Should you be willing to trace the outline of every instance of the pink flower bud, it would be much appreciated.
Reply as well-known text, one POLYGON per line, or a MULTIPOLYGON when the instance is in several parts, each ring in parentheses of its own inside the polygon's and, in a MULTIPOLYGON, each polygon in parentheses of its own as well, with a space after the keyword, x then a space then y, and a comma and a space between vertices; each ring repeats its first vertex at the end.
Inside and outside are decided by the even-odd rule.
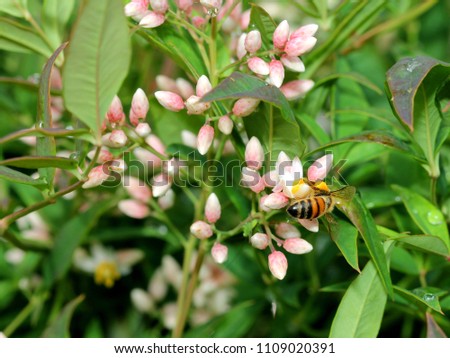
POLYGON ((332 165, 333 160, 333 156, 332 154, 328 154, 328 155, 323 156, 317 160, 309 167, 307 176, 309 180, 314 182, 316 181, 323 180, 326 176, 330 170, 332 165))
POLYGON ((270 170, 272 171, 267 172, 263 175, 263 179, 264 181, 265 187, 273 188, 277 183, 278 179, 278 175, 276 171, 274 170, 270 170))
POLYGON ((262 250, 266 249, 269 243, 269 239, 267 235, 262 233, 257 233, 252 236, 251 235, 250 241, 251 245, 256 248, 262 250))
POLYGON ((248 34, 243 33, 239 38, 236 50, 238 59, 240 60, 241 59, 246 55, 247 51, 245 47, 245 43, 247 35, 248 34))
POLYGON ((211 193, 208 198, 205 205, 205 216, 208 222, 212 224, 216 222, 220 219, 221 215, 221 206, 219 201, 218 198, 215 193, 211 193))
POLYGON ((297 37, 295 38, 291 38, 287 43, 285 47, 285 51, 288 56, 300 56, 309 51, 314 47, 317 41, 318 40, 314 37, 309 37, 305 38, 301 37, 297 37))
POLYGON ((125 117, 125 113, 124 115, 122 104, 118 96, 116 96, 118 95, 114 96, 113 100, 110 106, 106 115, 106 116, 110 123, 120 123, 125 117))
POLYGON ((135 20, 138 21, 142 19, 148 11, 148 7, 149 1, 147 0, 135 0, 125 5, 124 11, 126 16, 131 17, 135 20))
POLYGON ((215 262, 219 263, 220 264, 224 263, 227 259, 228 255, 228 247, 217 242, 213 246, 211 250, 211 254, 215 262))
POLYGON ((152 187, 153 197, 159 198, 160 197, 166 194, 169 189, 171 188, 172 182, 171 178, 168 176, 164 174, 159 174, 154 177, 153 178, 152 183, 152 187))
POLYGON ((175 200, 175 192, 171 189, 169 189, 164 195, 158 198, 158 203, 159 207, 163 210, 167 210, 174 206, 175 200))
POLYGON ((243 167, 242 170, 241 183, 240 183, 242 186, 250 188, 255 187, 255 188, 259 186, 262 179, 259 173, 255 170, 247 167, 243 167))
POLYGON ((151 133, 151 129, 148 123, 140 123, 136 126, 135 130, 137 134, 141 137, 146 137, 151 133))
POLYGON ((158 13, 164 14, 168 9, 169 7, 168 1, 166 0, 150 0, 150 3, 153 10, 154 11, 158 13))
POLYGON ((231 134, 233 127, 233 122, 230 118, 229 116, 225 115, 220 118, 218 122, 218 127, 221 132, 226 135, 227 135, 231 134))
POLYGON ((240 24, 241 30, 245 30, 248 28, 250 21, 251 9, 244 11, 241 16, 240 20, 240 24))
POLYGON ((140 118, 134 113, 132 108, 130 108, 129 116, 130 122, 133 126, 137 126, 140 122, 140 118))
POLYGON ((124 131, 119 129, 116 129, 111 132, 108 137, 108 143, 104 143, 110 147, 117 148, 119 148, 125 146, 128 140, 126 135, 124 131))
POLYGON ((88 179, 82 186, 82 188, 87 189, 95 187, 101 185, 104 181, 108 179, 110 175, 109 172, 109 168, 105 165, 95 166, 88 174, 88 179))
POLYGON ((201 5, 205 7, 206 9, 211 10, 217 10, 221 7, 222 3, 222 0, 200 0, 201 5))
POLYGON ((311 80, 296 80, 287 83, 280 88, 281 91, 285 96, 288 100, 293 100, 297 99, 301 97, 314 87, 314 82, 311 80))
POLYGON ((156 78, 156 83, 158 88, 163 91, 167 91, 171 92, 178 93, 178 87, 176 81, 169 77, 164 75, 157 75, 156 78))
POLYGON ((247 62, 249 69, 256 74, 260 75, 265 76, 269 74, 270 70, 269 63, 268 65, 265 61, 258 57, 251 57, 247 62))
POLYGON ((259 202, 259 206, 260 210, 261 210, 265 212, 267 212, 271 211, 271 209, 265 206, 265 201, 268 197, 268 195, 263 195, 265 196, 262 196, 259 202))
POLYGON ((193 95, 186 100, 185 104, 187 111, 188 115, 198 115, 203 113, 210 108, 210 103, 208 102, 201 102, 201 98, 197 96, 193 95))
POLYGON ((292 71, 297 72, 304 72, 305 68, 304 64, 300 58, 296 57, 290 57, 285 54, 281 56, 281 61, 285 67, 292 71))
POLYGON ((290 224, 286 223, 281 223, 276 226, 276 235, 284 239, 296 238, 300 238, 300 233, 298 229, 294 226, 290 224))
POLYGON ((119 173, 123 173, 127 168, 127 166, 124 160, 122 159, 115 159, 110 162, 110 170, 119 173))
POLYGON ((144 92, 141 88, 138 88, 134 94, 132 99, 131 108, 131 109, 138 118, 143 119, 145 118, 149 109, 149 102, 147 97, 144 92))
POLYGON ((203 75, 198 79, 198 81, 196 87, 196 94, 198 97, 202 97, 210 91, 211 91, 212 87, 212 86, 207 76, 203 75))
POLYGON ((181 10, 186 12, 190 11, 193 5, 194 1, 192 0, 175 0, 177 7, 181 10))
POLYGON ((190 82, 182 78, 177 78, 175 84, 176 82, 176 87, 181 96, 185 99, 186 99, 195 94, 194 89, 190 82))
POLYGON ((166 91, 157 91, 156 93, 155 91, 155 96, 158 101, 162 106, 171 111, 178 112, 183 109, 185 108, 185 106, 182 97, 177 94, 172 92, 166 91))
POLYGON ((305 25, 296 30, 291 34, 290 39, 301 37, 302 38, 306 38, 314 36, 317 31, 319 26, 316 24, 308 24, 310 25, 305 25))
MULTIPOLYGON (((109 161, 113 160, 113 158, 114 158, 112 153, 105 149, 101 149, 99 155, 97 159, 97 163, 101 164, 106 162, 109 161)), ((95 150, 93 150, 88 153, 88 158, 92 160, 94 158, 95 154, 95 150)))
POLYGON ((146 183, 135 177, 128 176, 123 179, 123 184, 125 189, 130 196, 135 199, 145 203, 145 202, 149 201, 152 196, 152 193, 150 188, 146 183))
POLYGON ((269 268, 273 276, 274 276, 278 279, 281 280, 285 277, 287 270, 288 266, 288 262, 285 256, 282 252, 278 251, 274 251, 269 255, 268 260, 269 264, 269 268))
POLYGON ((255 111, 255 110, 258 106, 261 100, 257 99, 251 98, 244 97, 246 98, 241 98, 235 102, 232 110, 233 114, 239 117, 244 117, 249 115, 255 111))
POLYGON ((283 83, 285 74, 283 65, 280 61, 276 60, 272 60, 269 65, 270 69, 269 79, 271 84, 279 88, 282 84, 283 83))
POLYGON ((210 225, 203 221, 195 221, 190 227, 190 231, 192 235, 199 239, 206 239, 212 236, 214 234, 210 225))
POLYGON ((144 28, 154 28, 159 26, 163 24, 165 20, 165 16, 163 14, 155 12, 150 11, 140 20, 139 25, 144 28))
POLYGON ((197 136, 193 133, 187 130, 182 130, 181 133, 181 139, 183 144, 190 147, 195 148, 197 145, 197 136))
POLYGON ((283 20, 277 27, 273 34, 273 41, 274 47, 280 50, 283 50, 289 38, 289 36, 290 28, 288 23, 287 20, 283 20))
POLYGON ((258 138, 253 136, 249 141, 246 146, 245 153, 245 160, 248 167, 252 169, 258 170, 261 168, 264 161, 264 150, 258 138))
POLYGON ((251 53, 251 54, 256 52, 260 49, 262 44, 261 35, 259 31, 257 30, 253 30, 248 33, 246 38, 245 41, 245 48, 247 52, 251 53))
POLYGON ((165 146, 160 139, 160 138, 153 134, 150 134, 145 140, 145 142, 159 153, 163 155, 165 154, 165 146))
POLYGON ((304 227, 308 230, 312 232, 318 232, 319 230, 319 223, 317 219, 310 220, 308 219, 298 219, 298 222, 304 227))
POLYGON ((268 196, 269 197, 265 200, 264 205, 267 207, 275 210, 280 209, 286 206, 289 202, 289 198, 284 195, 285 194, 279 193, 273 193, 268 196))
POLYGON ((262 192, 265 188, 264 180, 259 176, 259 179, 256 185, 250 186, 250 188, 253 192, 258 193, 262 192))
POLYGON ((230 17, 228 17, 224 19, 221 29, 224 33, 229 34, 233 33, 237 26, 236 22, 230 17))
POLYGON ((197 148, 200 154, 205 155, 209 149, 213 141, 214 137, 214 129, 210 124, 206 124, 201 127, 201 128, 198 134, 197 139, 197 148))
POLYGON ((299 254, 297 255, 308 253, 312 251, 313 247, 310 243, 303 239, 299 238, 290 238, 285 240, 283 244, 283 248, 288 252, 294 254, 299 254))
POLYGON ((195 16, 191 18, 192 25, 193 24, 196 28, 202 28, 206 23, 207 22, 205 18, 199 16, 195 16))
POLYGON ((137 200, 129 199, 125 200, 121 200, 118 204, 118 207, 121 212, 128 216, 132 218, 138 219, 142 219, 148 216, 150 212, 148 206, 141 202, 137 200))

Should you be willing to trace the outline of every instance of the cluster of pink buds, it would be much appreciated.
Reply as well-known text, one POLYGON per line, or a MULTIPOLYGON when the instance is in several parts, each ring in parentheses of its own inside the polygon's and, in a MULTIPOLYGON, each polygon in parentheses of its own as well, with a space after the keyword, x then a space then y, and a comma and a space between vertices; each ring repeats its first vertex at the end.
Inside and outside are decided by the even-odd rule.
MULTIPOLYGON (((190 230, 191 234, 197 238, 203 240, 210 238, 214 235, 214 226, 216 222, 220 219, 221 215, 221 206, 218 198, 215 193, 211 193, 208 198, 205 205, 205 212, 204 210, 205 221, 201 220, 196 221, 191 225, 190 230)), ((223 245, 218 241, 216 241, 213 246, 211 250, 211 254, 215 262, 220 263, 220 264, 226 261, 228 256, 228 250, 227 246, 223 245)))
POLYGON ((133 0, 124 6, 125 16, 132 17, 135 21, 139 21, 139 25, 145 28, 153 28, 157 27, 161 25, 165 22, 165 14, 169 8, 168 0, 133 0), (152 10, 148 9, 150 4, 151 9, 152 10))

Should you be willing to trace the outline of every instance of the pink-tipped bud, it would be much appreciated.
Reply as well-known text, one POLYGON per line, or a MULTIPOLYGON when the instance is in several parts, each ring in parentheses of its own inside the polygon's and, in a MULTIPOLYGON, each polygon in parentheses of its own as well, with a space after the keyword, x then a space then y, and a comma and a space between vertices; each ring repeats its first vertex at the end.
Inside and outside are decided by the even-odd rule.
POLYGON ((248 167, 252 169, 259 170, 262 166, 264 159, 264 150, 258 138, 253 136, 249 141, 246 146, 245 153, 245 160, 248 167))
POLYGON ((271 209, 265 206, 265 201, 268 197, 268 195, 263 195, 265 196, 262 196, 259 202, 259 206, 260 210, 265 211, 263 212, 267 212, 271 211, 271 209))
POLYGON ((301 59, 298 57, 290 57, 285 54, 281 56, 281 61, 286 68, 292 71, 297 72, 304 72, 305 70, 305 66, 301 59))
POLYGON ((221 206, 218 198, 215 193, 211 193, 208 198, 205 205, 205 216, 208 222, 213 224, 219 220, 221 216, 221 206))
POLYGON ((123 200, 119 201, 118 206, 119 210, 127 216, 137 219, 142 219, 148 216, 150 212, 148 206, 141 202, 137 200, 129 199, 125 200, 123 200))
POLYGON ((282 208, 288 205, 289 203, 289 198, 284 195, 285 194, 279 193, 273 193, 268 196, 269 197, 265 200, 264 205, 267 207, 271 209, 277 210, 282 208))
POLYGON ((210 225, 203 221, 196 221, 190 226, 190 230, 191 234, 195 236, 197 238, 202 240, 210 238, 213 234, 213 233, 212 229, 210 225))
MULTIPOLYGON (((112 153, 105 149, 101 149, 98 157, 96 162, 100 164, 113 160, 114 157, 112 153)), ((95 154, 95 150, 93 150, 88 153, 88 158, 92 160, 94 158, 95 154)))
POLYGON ((124 10, 126 16, 131 17, 135 20, 138 21, 142 19, 146 14, 148 11, 148 4, 149 4, 148 0, 142 0, 138 1, 132 1, 125 5, 124 10))
POLYGON ((291 38, 287 43, 285 47, 285 51, 288 56, 300 56, 309 51, 314 47, 317 41, 318 40, 314 37, 309 37, 305 38, 301 37, 291 38))
POLYGON ((314 83, 312 80, 297 80, 286 83, 280 89, 281 91, 285 96, 288 100, 293 100, 297 99, 301 97, 314 87, 314 83))
POLYGON ((137 134, 141 137, 147 137, 151 132, 151 128, 148 123, 140 123, 136 126, 135 130, 137 134))
POLYGON ((275 276, 277 279, 282 280, 285 276, 287 272, 288 264, 288 262, 285 256, 282 252, 278 251, 275 251, 270 254, 268 258, 269 268, 273 276, 275 276))
POLYGON ((139 25, 144 28, 155 28, 163 24, 165 20, 165 16, 163 14, 151 11, 150 11, 140 20, 139 25))
POLYGON ((276 226, 276 235, 284 239, 296 238, 300 238, 300 233, 298 229, 294 226, 290 224, 286 223, 281 223, 276 226))
POLYGON ((241 16, 240 19, 239 23, 240 23, 241 30, 245 30, 248 28, 250 21, 251 10, 249 9, 245 11, 244 11, 241 16))
POLYGON ((214 137, 214 129, 211 125, 207 124, 206 124, 201 127, 201 128, 198 134, 197 139, 197 148, 200 154, 205 155, 208 151, 213 141, 214 137))
POLYGON ((260 49, 262 44, 261 35, 259 31, 257 30, 253 30, 248 33, 246 38, 245 41, 245 48, 247 52, 251 53, 251 54, 256 52, 260 49))
POLYGON ((153 176, 152 185, 152 191, 153 197, 158 198, 166 194, 169 189, 171 188, 172 182, 171 178, 165 174, 159 174, 154 177, 153 176))
POLYGON ((154 11, 158 13, 164 14, 168 9, 169 7, 168 0, 150 0, 150 3, 153 10, 154 11))
POLYGON ((132 99, 131 108, 135 116, 141 119, 145 118, 148 112, 149 108, 149 102, 147 97, 143 90, 139 87, 134 94, 132 99))
POLYGON ((229 116, 225 115, 220 118, 218 122, 218 127, 221 132, 226 135, 232 134, 231 133, 233 129, 233 122, 230 118, 229 116))
POLYGON ((82 188, 87 189, 99 186, 100 185, 109 178, 110 174, 109 173, 109 168, 105 165, 101 165, 95 167, 89 172, 88 179, 82 186, 82 188))
POLYGON ((210 108, 210 103, 208 102, 202 102, 200 97, 193 95, 186 100, 185 104, 187 111, 188 115, 199 115, 203 113, 210 108))
POLYGON ((167 210, 173 207, 173 206, 175 202, 175 192, 171 189, 169 189, 164 195, 158 198, 158 203, 159 207, 163 210, 167 210))
POLYGON ((313 246, 310 243, 303 239, 299 238, 290 238, 285 240, 283 244, 283 248, 288 252, 294 254, 305 254, 310 252, 313 250, 313 246))
POLYGON ((126 145, 126 144, 128 140, 126 135, 124 131, 119 129, 117 129, 112 131, 109 135, 107 133, 107 140, 105 141, 105 145, 115 148, 120 148, 126 145))
POLYGON ((236 53, 239 60, 243 58, 247 53, 247 51, 245 47, 245 43, 247 35, 248 34, 243 33, 239 38, 236 49, 236 53))
POLYGON ((123 184, 125 189, 130 196, 135 199, 145 203, 145 202, 149 201, 152 196, 152 193, 150 188, 146 183, 135 177, 128 176, 123 179, 123 184))
POLYGON ((304 227, 308 230, 312 232, 318 232, 319 230, 319 223, 317 219, 311 219, 313 220, 305 219, 298 219, 298 222, 304 227))
POLYGON ((244 97, 246 98, 241 98, 234 103, 232 111, 234 115, 238 116, 239 117, 244 117, 249 115, 255 111, 261 101, 258 99, 244 97))
POLYGON ((183 109, 185 108, 184 102, 182 98, 178 94, 168 91, 157 91, 156 93, 155 91, 155 96, 158 101, 162 106, 171 111, 178 112, 183 109))
POLYGON ((281 62, 281 61, 276 60, 272 60, 269 65, 270 69, 269 79, 271 84, 279 88, 282 84, 284 80, 285 74, 284 68, 282 63, 281 62))
POLYGON ((333 156, 332 154, 328 154, 324 156, 323 156, 317 160, 309 167, 307 176, 309 180, 314 182, 316 181, 323 180, 331 169, 333 160, 333 156))
POLYGON ((270 70, 269 64, 265 62, 265 61, 258 57, 251 57, 247 62, 249 69, 256 74, 260 75, 265 76, 269 74, 270 70))
POLYGON ((186 12, 190 11, 194 3, 194 1, 192 0, 175 0, 177 7, 181 10, 186 12))
POLYGON ((262 177, 259 177, 259 179, 256 185, 250 186, 250 188, 253 192, 258 193, 262 192, 265 188, 264 179, 263 181, 262 177))
POLYGON ((194 148, 197 146, 197 136, 193 133, 187 130, 182 130, 181 133, 181 140, 184 145, 194 148))
POLYGON ((203 75, 198 79, 198 81, 196 87, 196 94, 198 97, 202 97, 210 91, 211 91, 212 87, 210 81, 207 76, 203 75))
POLYGON ((191 18, 191 20, 192 24, 197 28, 202 28, 207 22, 205 18, 199 16, 195 16, 191 18))
POLYGON ((250 241, 251 245, 256 248, 262 250, 266 249, 269 243, 269 239, 267 235, 262 233, 257 233, 252 236, 251 235, 250 241))
POLYGON ((156 78, 156 84, 159 89, 163 91, 167 91, 171 92, 178 93, 178 87, 176 81, 169 77, 164 75, 157 75, 156 78))
POLYGON ((185 99, 186 99, 195 94, 194 88, 190 82, 182 78, 177 78, 175 82, 176 83, 176 87, 181 96, 185 99))
POLYGON ((220 264, 224 263, 227 259, 228 255, 228 247, 219 243, 215 243, 212 248, 211 250, 211 254, 215 262, 220 264))
POLYGON ((200 0, 201 5, 205 7, 208 10, 212 10, 216 11, 220 8, 222 4, 222 0, 200 0))
POLYGON ((115 159, 110 162, 110 170, 118 173, 122 173, 127 169, 127 165, 123 159, 115 159))
POLYGON ((290 28, 287 20, 283 20, 277 27, 273 34, 273 41, 274 47, 280 50, 283 50, 289 38, 289 36, 290 28))
POLYGON ((278 181, 278 175, 276 171, 277 170, 273 170, 266 172, 263 176, 263 178, 265 186, 266 187, 272 188, 275 187, 278 181))
POLYGON ((261 192, 264 188, 264 183, 259 173, 255 170, 247 167, 243 167, 242 170, 241 182, 240 183, 242 186, 247 187, 256 192, 261 192), (263 189, 259 190, 261 185, 263 189))
POLYGON ((317 31, 319 26, 316 24, 308 24, 310 25, 305 25, 296 30, 291 34, 290 38, 292 39, 300 37, 301 38, 306 38, 314 36, 317 31))
POLYGON ((125 117, 125 113, 124 115, 122 104, 118 96, 116 96, 118 95, 114 96, 113 100, 110 106, 106 115, 106 116, 110 123, 120 123, 125 117))

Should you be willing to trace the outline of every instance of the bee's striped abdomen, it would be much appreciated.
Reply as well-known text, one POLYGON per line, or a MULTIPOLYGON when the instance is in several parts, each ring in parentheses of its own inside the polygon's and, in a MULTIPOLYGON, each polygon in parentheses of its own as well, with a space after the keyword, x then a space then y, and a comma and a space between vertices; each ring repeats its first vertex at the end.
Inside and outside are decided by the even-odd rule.
POLYGON ((301 219, 314 219, 320 217, 332 208, 332 198, 329 196, 318 196, 300 200, 289 207, 287 211, 292 216, 301 219))

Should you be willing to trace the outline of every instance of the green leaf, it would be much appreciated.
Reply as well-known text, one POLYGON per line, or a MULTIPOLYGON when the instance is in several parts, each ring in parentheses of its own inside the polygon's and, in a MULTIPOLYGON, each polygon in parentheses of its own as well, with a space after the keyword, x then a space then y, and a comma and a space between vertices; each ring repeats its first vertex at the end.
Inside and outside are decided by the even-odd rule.
POLYGON ((314 87, 311 91, 317 90, 320 86, 328 85, 340 79, 347 79, 355 82, 362 85, 380 95, 383 93, 381 89, 368 79, 360 74, 358 73, 349 72, 347 73, 336 73, 322 78, 315 83, 314 87))
POLYGON ((68 109, 94 131, 98 143, 100 143, 101 124, 111 103, 127 74, 131 55, 130 41, 128 31, 127 21, 123 12, 123 6, 120 0, 88 0, 85 6, 72 35, 63 73, 63 91, 65 103, 68 109))
POLYGON ((427 338, 447 338, 446 334, 444 332, 440 326, 437 323, 431 313, 427 312, 426 311, 427 331, 427 338))
POLYGON ((408 248, 418 249, 422 251, 439 255, 446 257, 449 255, 449 250, 447 246, 445 241, 441 238, 436 236, 426 235, 410 235, 408 236, 401 236, 393 237, 392 239, 405 244, 408 248))
POLYGON ((400 247, 394 247, 391 254, 390 266, 392 270, 398 271, 408 275, 420 275, 420 270, 418 264, 412 255, 406 250, 400 247))
POLYGON ((261 7, 253 3, 252 2, 251 7, 249 29, 257 29, 261 34, 261 38, 264 49, 272 49, 272 37, 277 25, 270 15, 261 7))
POLYGON ((5 165, 22 168, 28 168, 32 169, 39 168, 45 168, 49 167, 53 168, 70 169, 75 169, 77 166, 77 161, 73 159, 63 158, 65 157, 39 156, 22 156, 24 157, 11 158, 6 160, 0 161, 0 165, 5 165))
POLYGON ((346 215, 357 228, 361 235, 368 249, 372 261, 376 268, 387 291, 392 298, 393 295, 392 282, 389 274, 387 260, 382 245, 380 235, 377 230, 374 220, 371 214, 364 204, 359 196, 355 195, 351 201, 342 204, 338 206, 346 215))
POLYGON ((370 187, 359 187, 358 189, 361 194, 362 199, 368 209, 382 208, 392 206, 398 204, 401 199, 396 195, 394 191, 388 188, 383 187, 379 186, 372 186, 370 187))
POLYGON ((424 308, 422 309, 430 308, 435 311, 443 314, 439 301, 439 297, 434 292, 434 290, 429 290, 426 288, 421 288, 415 289, 411 291, 405 289, 394 285, 394 291, 402 297, 414 304, 418 306, 424 308))
MULTIPOLYGON (((50 79, 53 66, 58 56, 68 44, 63 42, 48 60, 45 65, 40 78, 38 98, 38 103, 36 123, 36 128, 40 128, 44 127, 49 128, 53 127, 51 107, 50 86, 50 79)), ((54 137, 38 137, 37 140, 36 150, 37 156, 44 157, 51 160, 51 156, 56 155, 56 142, 54 137)), ((46 168, 40 165, 39 175, 47 181, 51 191, 53 188, 53 183, 55 172, 53 165, 47 165, 53 168, 46 168)), ((36 158, 38 162, 42 164, 42 160, 36 158)), ((56 160, 61 163, 65 160, 56 160)))
POLYGON ((0 39, 5 40, 10 43, 15 45, 42 55, 47 58, 51 56, 53 51, 49 46, 40 36, 36 35, 32 28, 23 25, 13 20, 6 18, 0 18, 0 39))
POLYGON ((202 98, 202 101, 207 102, 228 99, 238 99, 244 97, 256 98, 274 105, 280 109, 285 120, 291 122, 295 122, 295 118, 289 103, 284 95, 277 87, 269 85, 264 81, 256 77, 238 72, 234 72, 231 76, 228 77, 202 98))
POLYGON ((357 246, 358 230, 352 225, 346 221, 339 219, 336 217, 332 217, 334 219, 329 221, 329 228, 330 236, 337 246, 350 266, 356 270, 356 271, 360 272, 358 261, 358 251, 357 246))
MULTIPOLYGON (((369 261, 359 276, 350 285, 341 301, 333 321, 329 337, 334 338, 374 338, 378 335, 387 299, 387 295, 373 262, 369 261)), ((393 242, 389 242, 385 244, 386 253, 393 244, 393 242)))
POLYGON ((45 282, 48 287, 64 276, 70 267, 72 262, 72 257, 75 250, 89 233, 92 228, 97 222, 100 216, 110 208, 115 205, 115 201, 111 200, 110 202, 100 202, 93 205, 86 211, 71 219, 57 232, 54 241, 54 246, 44 263, 44 272, 45 282))
POLYGON ((430 202, 419 194, 397 185, 393 185, 392 187, 400 196, 409 214, 414 221, 425 234, 436 236, 440 238, 444 241, 448 248, 450 248, 450 243, 449 234, 445 219, 441 211, 430 202))
POLYGON ((296 112, 295 115, 299 122, 306 127, 306 128, 316 140, 320 146, 323 146, 330 142, 331 140, 329 136, 322 127, 318 124, 314 118, 305 113, 300 113, 296 112))
POLYGON ((72 12, 75 4, 75 0, 66 0, 62 1, 58 0, 44 0, 42 8, 42 27, 46 35, 49 39, 52 44, 55 48, 61 44, 64 32, 64 27, 69 19, 72 12))
POLYGON ((0 0, 0 13, 3 12, 12 16, 17 17, 24 17, 24 16, 27 11, 27 0, 0 0))
POLYGON ((0 178, 3 179, 13 182, 21 184, 23 184, 35 186, 40 189, 46 188, 47 184, 44 179, 34 179, 31 177, 18 171, 8 168, 9 167, 0 166, 0 178))
POLYGON ((70 338, 70 333, 69 329, 71 320, 74 312, 78 305, 84 300, 84 295, 79 296, 67 304, 66 304, 54 321, 47 327, 43 334, 43 338, 70 338))

